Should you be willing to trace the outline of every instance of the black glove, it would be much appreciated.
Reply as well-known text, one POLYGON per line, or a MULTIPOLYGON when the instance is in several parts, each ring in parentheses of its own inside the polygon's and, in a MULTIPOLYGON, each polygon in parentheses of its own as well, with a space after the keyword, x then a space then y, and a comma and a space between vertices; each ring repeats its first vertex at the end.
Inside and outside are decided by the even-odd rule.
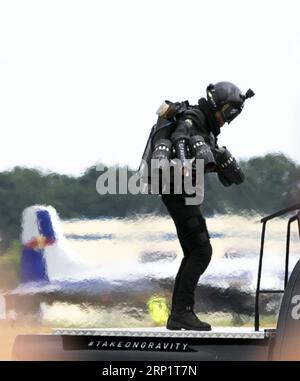
POLYGON ((203 137, 199 135, 194 135, 189 139, 190 150, 195 159, 203 159, 204 161, 204 168, 205 172, 211 172, 216 170, 216 162, 213 154, 209 146, 205 141, 203 137))
POLYGON ((186 160, 188 156, 187 151, 187 140, 184 138, 179 138, 181 139, 177 139, 174 143, 176 159, 177 157, 183 164, 185 160, 186 160))
POLYGON ((174 143, 175 154, 175 158, 179 159, 181 163, 181 164, 180 171, 181 169, 183 175, 186 176, 190 175, 191 167, 190 163, 188 160, 188 140, 185 138, 178 138, 174 143))
POLYGON ((215 158, 217 166, 218 177, 224 186, 229 186, 233 184, 233 183, 238 185, 244 182, 245 176, 241 169, 236 160, 227 149, 226 147, 222 147, 214 150, 215 158))

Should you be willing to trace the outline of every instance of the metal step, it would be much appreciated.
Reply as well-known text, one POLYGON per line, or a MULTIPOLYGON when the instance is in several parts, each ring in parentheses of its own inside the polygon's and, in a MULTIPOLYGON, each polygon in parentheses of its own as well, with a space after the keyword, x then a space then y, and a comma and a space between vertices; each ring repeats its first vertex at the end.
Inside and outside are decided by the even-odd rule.
POLYGON ((123 337, 152 337, 163 338, 161 337, 170 338, 218 338, 231 339, 229 338, 238 339, 263 339, 268 337, 268 331, 264 330, 256 331, 252 328, 238 327, 216 327, 211 330, 213 331, 188 331, 184 330, 180 331, 172 331, 162 327, 154 328, 95 328, 91 329, 57 328, 53 329, 53 334, 56 335, 89 336, 100 336, 123 337))

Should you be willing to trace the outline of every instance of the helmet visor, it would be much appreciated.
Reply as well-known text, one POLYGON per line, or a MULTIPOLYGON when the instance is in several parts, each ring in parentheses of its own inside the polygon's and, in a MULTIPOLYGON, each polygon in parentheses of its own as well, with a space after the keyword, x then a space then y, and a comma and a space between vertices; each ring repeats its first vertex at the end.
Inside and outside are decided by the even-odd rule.
POLYGON ((242 110, 242 105, 229 104, 227 103, 221 108, 221 112, 224 120, 228 123, 230 123, 242 110))

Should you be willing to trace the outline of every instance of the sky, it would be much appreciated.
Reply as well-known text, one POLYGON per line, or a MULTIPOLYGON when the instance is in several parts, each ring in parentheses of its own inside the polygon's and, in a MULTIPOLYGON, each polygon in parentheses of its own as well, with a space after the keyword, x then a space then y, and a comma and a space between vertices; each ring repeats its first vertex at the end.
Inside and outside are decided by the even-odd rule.
POLYGON ((225 80, 235 83, 244 93, 250 86, 257 94, 247 102, 241 115, 222 130, 219 143, 226 146, 236 158, 247 158, 271 152, 282 152, 300 164, 299 138, 300 134, 300 44, 299 1, 216 0, 212 1, 192 0, 107 0, 90 1, 44 0, 32 1, 0 0, 0 171, 19 165, 75 175, 79 175, 88 167, 98 162, 127 165, 134 169, 138 167, 151 127, 156 121, 156 110, 165 99, 173 101, 189 100, 194 105, 205 93, 206 85, 225 80))

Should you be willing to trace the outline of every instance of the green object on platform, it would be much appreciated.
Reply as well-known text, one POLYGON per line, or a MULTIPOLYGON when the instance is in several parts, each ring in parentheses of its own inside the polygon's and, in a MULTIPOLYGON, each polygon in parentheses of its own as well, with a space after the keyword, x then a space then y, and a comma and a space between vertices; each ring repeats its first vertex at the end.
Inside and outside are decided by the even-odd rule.
POLYGON ((147 305, 148 311, 153 321, 158 325, 162 325, 166 324, 169 314, 169 309, 167 305, 167 301, 165 297, 156 295, 154 295, 149 298, 147 305))

